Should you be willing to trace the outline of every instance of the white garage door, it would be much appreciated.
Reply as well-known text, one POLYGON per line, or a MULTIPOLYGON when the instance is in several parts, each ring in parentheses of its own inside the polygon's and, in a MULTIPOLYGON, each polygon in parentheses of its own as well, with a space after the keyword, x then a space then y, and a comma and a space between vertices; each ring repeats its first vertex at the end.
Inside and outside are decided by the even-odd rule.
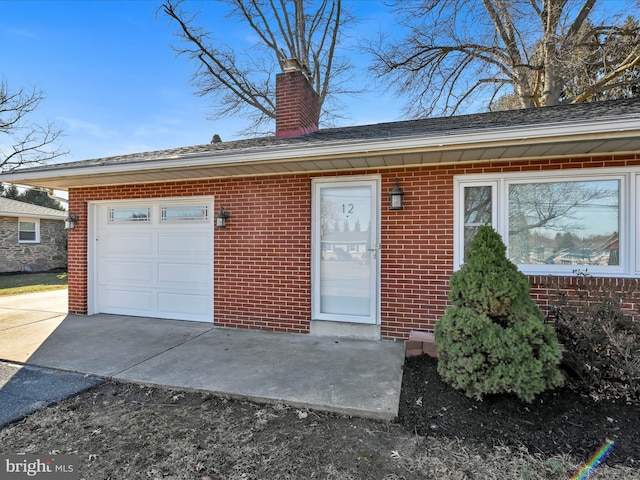
POLYGON ((161 202, 140 202, 105 204, 98 205, 96 209, 96 291, 95 295, 97 311, 101 313, 119 314, 209 322, 213 322, 213 237, 212 204, 207 201, 193 201, 168 200, 161 202))

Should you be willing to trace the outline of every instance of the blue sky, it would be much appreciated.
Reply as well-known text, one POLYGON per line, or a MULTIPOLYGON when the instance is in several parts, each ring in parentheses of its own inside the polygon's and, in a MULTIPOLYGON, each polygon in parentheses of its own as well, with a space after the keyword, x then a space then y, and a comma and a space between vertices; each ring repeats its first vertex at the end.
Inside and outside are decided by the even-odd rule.
MULTIPOLYGON (((34 85, 47 95, 32 119, 41 125, 49 119, 65 132, 59 145, 72 153, 61 161, 79 160, 144 151, 208 143, 215 132, 225 140, 241 138, 238 132, 246 125, 240 120, 212 120, 208 99, 195 96, 190 80, 196 66, 186 57, 177 57, 170 45, 177 45, 176 28, 162 12, 156 12, 162 0, 0 0, 0 76, 12 90, 34 85)), ((402 119, 399 102, 383 90, 348 99, 345 124, 355 125, 402 119)), ((223 17, 222 6, 198 0, 188 0, 187 9, 206 12, 198 22, 218 33, 230 44, 246 41, 251 35, 223 17)), ((378 0, 361 0, 356 2, 360 32, 374 32, 391 20, 378 0)))

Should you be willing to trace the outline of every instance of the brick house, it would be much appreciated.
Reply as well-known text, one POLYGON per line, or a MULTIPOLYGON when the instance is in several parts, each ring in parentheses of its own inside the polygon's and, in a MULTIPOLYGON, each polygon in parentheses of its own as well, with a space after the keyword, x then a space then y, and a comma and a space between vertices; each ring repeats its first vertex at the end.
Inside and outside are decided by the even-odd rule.
POLYGON ((449 276, 463 262, 465 246, 479 225, 490 223, 503 235, 512 258, 530 278, 534 296, 542 307, 549 307, 548 282, 553 277, 573 278, 576 270, 587 269, 596 281, 633 282, 640 274, 640 100, 625 100, 318 130, 318 101, 299 69, 278 75, 276 136, 218 143, 26 169, 5 176, 2 180, 69 191, 69 210, 80 218, 69 234, 69 309, 74 314, 109 313, 212 322, 218 326, 301 333, 356 336, 364 338, 406 338, 412 329, 431 330, 446 308, 449 276), (402 209, 391 208, 389 195, 397 183, 404 193, 402 209), (216 229, 216 216, 226 212, 225 227, 216 229), (341 244, 344 255, 329 255, 327 250, 341 244))
POLYGON ((67 264, 67 238, 64 223, 67 213, 62 211, 5 198, 0 196, 0 273, 31 271, 43 271, 60 268, 65 268, 67 264))

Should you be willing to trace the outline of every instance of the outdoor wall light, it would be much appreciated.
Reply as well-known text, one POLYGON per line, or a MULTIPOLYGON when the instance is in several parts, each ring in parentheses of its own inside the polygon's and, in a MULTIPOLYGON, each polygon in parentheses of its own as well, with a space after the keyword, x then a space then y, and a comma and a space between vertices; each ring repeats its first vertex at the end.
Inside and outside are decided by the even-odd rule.
POLYGON ((230 216, 228 212, 223 208, 221 208, 219 212, 216 216, 216 220, 215 227, 218 228, 225 228, 226 226, 226 221, 229 217, 230 216))
POLYGON ((390 198, 390 210, 403 210, 403 200, 404 192, 400 187, 398 178, 396 178, 395 185, 389 194, 390 198))
POLYGON ((75 228, 75 224, 76 224, 78 220, 78 216, 70 212, 65 220, 65 230, 70 230, 75 228))

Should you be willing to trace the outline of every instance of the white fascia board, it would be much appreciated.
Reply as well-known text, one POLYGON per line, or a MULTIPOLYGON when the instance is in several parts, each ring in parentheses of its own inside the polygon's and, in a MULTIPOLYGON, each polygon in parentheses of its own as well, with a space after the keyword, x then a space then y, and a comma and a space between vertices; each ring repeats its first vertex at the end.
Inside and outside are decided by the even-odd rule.
POLYGON ((567 140, 605 138, 626 132, 635 136, 640 135, 640 119, 635 117, 618 119, 605 118, 587 122, 563 122, 540 125, 520 125, 508 128, 489 128, 454 131, 432 135, 427 134, 402 137, 394 137, 390 139, 352 140, 309 146, 298 146, 290 145, 248 150, 178 156, 153 160, 134 161, 127 163, 98 165, 92 164, 67 168, 58 165, 55 169, 42 170, 35 172, 18 172, 0 175, 0 179, 7 182, 25 181, 51 177, 52 173, 57 177, 77 176, 155 170, 250 163, 267 163, 275 161, 299 160, 344 155, 374 154, 384 152, 390 153, 414 150, 432 150, 462 148, 477 148, 486 145, 494 145, 520 143, 532 144, 567 140))

